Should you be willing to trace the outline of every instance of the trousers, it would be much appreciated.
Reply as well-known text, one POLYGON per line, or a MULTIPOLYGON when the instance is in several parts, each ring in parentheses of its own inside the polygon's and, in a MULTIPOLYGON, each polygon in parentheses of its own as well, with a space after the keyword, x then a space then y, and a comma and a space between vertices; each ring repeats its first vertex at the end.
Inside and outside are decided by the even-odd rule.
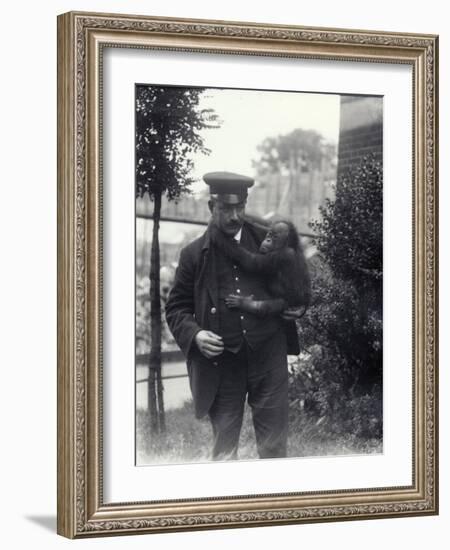
POLYGON ((221 361, 221 378, 216 396, 208 413, 213 429, 213 440, 212 460, 234 460, 238 458, 239 439, 242 425, 246 399, 251 409, 258 454, 260 458, 279 458, 287 456, 288 413, 288 375, 285 337, 283 333, 271 339, 258 350, 252 350, 245 341, 237 354, 224 351, 221 361))

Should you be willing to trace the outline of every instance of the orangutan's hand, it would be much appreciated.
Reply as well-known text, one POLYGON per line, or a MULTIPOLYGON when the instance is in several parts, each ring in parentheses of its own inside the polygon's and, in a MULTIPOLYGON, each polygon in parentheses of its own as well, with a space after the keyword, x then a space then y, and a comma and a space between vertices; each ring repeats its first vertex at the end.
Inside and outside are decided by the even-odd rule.
POLYGON ((298 319, 303 315, 305 311, 305 307, 303 306, 299 306, 301 307, 294 307, 285 309, 280 316, 285 320, 289 321, 293 320, 294 321, 298 319))

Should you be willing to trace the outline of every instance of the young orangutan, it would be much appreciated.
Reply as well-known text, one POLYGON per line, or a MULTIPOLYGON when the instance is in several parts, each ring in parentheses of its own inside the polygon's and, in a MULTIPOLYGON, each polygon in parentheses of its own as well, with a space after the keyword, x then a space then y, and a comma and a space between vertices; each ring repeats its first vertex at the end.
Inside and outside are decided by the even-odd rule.
POLYGON ((248 312, 261 317, 268 315, 280 314, 288 308, 303 306, 307 308, 310 298, 310 280, 307 266, 303 251, 295 225, 291 221, 283 220, 273 223, 260 246, 259 253, 253 253, 242 247, 233 239, 228 238, 218 229, 212 229, 212 239, 222 252, 229 256, 233 261, 239 263, 243 270, 251 272, 257 272, 266 276, 268 290, 275 298, 266 300, 255 300, 253 295, 247 296, 229 295, 225 300, 228 307, 248 312))

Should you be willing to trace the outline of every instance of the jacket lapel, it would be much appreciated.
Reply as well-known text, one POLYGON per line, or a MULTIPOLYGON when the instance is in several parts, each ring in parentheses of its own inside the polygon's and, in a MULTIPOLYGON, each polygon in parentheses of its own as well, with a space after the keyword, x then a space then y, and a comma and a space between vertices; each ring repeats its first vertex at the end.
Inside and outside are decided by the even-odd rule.
POLYGON ((210 296, 211 300, 215 307, 218 307, 219 298, 218 297, 217 268, 217 261, 215 249, 212 245, 209 231, 209 227, 205 234, 204 242, 201 253, 202 253, 202 257, 201 266, 199 274, 199 283, 206 287, 210 296))

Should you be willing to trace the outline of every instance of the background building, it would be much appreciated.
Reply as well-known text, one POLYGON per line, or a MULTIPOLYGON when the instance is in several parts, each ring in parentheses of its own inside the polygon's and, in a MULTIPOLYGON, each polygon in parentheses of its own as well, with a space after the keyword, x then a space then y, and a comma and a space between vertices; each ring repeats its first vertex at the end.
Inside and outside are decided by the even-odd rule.
POLYGON ((359 163, 365 154, 373 154, 381 163, 383 159, 383 97, 351 96, 342 95, 340 106, 340 120, 338 154, 338 179, 352 166, 359 163))

